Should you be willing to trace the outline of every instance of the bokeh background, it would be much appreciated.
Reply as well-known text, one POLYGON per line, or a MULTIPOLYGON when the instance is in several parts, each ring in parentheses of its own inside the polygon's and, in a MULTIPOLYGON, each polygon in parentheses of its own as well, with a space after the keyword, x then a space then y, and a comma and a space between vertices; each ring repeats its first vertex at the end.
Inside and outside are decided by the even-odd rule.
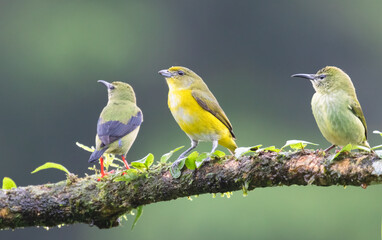
MULTIPOLYGON (((126 81, 135 88, 138 104, 144 112, 144 121, 139 135, 128 156, 129 161, 136 160, 151 152, 158 158, 164 153, 180 145, 189 145, 189 140, 176 124, 167 107, 167 85, 157 71, 175 65, 187 66, 202 76, 219 101, 233 124, 239 146, 265 145, 281 147, 288 139, 301 139, 318 143, 322 149, 330 145, 320 134, 311 113, 310 100, 314 91, 309 81, 290 78, 293 73, 313 73, 327 65, 335 65, 345 70, 352 78, 369 127, 369 142, 374 146, 382 143, 382 139, 371 131, 382 130, 381 91, 382 28, 381 1, 341 1, 335 0, 313 1, 227 1, 51 1, 10 1, 0 0, 0 146, 1 158, 0 177, 9 176, 20 186, 60 181, 65 178, 64 173, 52 170, 29 174, 34 168, 48 161, 60 163, 79 176, 92 173, 87 162, 89 154, 75 145, 76 140, 90 146, 94 144, 97 118, 107 99, 105 86, 96 82, 100 79, 126 81)), ((143 215, 134 231, 130 230, 133 217, 121 227, 108 230, 102 230, 82 224, 47 230, 31 228, 0 232, 0 239, 28 239, 32 240, 61 239, 203 239, 381 239, 382 186, 371 186, 364 190, 360 187, 294 187, 257 188, 244 198, 241 192, 235 192, 230 199, 205 195, 190 200, 182 199, 145 206, 143 215)), ((199 151, 209 151, 211 144, 200 144, 199 151)))

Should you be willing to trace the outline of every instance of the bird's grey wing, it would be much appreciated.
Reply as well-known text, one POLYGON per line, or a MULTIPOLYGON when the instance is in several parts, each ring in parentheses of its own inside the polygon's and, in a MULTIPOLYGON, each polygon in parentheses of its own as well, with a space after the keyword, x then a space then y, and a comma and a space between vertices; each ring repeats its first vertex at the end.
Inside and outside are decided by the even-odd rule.
POLYGON ((143 116, 141 111, 139 111, 136 116, 132 116, 129 121, 125 124, 119 121, 111 121, 103 122, 101 118, 100 117, 97 126, 97 134, 102 143, 101 147, 108 145, 113 142, 116 141, 125 136, 140 126, 143 121, 143 116))

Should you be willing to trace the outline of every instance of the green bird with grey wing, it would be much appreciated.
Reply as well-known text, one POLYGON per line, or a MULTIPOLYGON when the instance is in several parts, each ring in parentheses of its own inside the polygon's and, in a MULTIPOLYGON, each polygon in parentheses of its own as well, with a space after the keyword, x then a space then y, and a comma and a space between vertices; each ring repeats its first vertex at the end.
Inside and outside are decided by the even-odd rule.
POLYGON ((367 138, 367 128, 366 121, 359 102, 357 98, 354 86, 349 76, 338 67, 328 66, 318 71, 316 74, 295 74, 291 77, 298 77, 308 79, 311 81, 316 92, 313 96, 311 103, 313 115, 322 134, 332 145, 324 151, 326 152, 336 146, 344 146, 348 144, 364 146, 370 148, 367 138))
POLYGON ((141 110, 136 104, 136 97, 133 89, 129 84, 122 82, 114 82, 110 83, 103 80, 98 80, 108 88, 108 102, 101 113, 97 124, 96 147, 95 151, 90 155, 89 162, 100 160, 101 170, 101 178, 105 176, 103 162, 104 164, 103 154, 108 153, 117 155, 121 155, 121 156, 126 168, 129 169, 128 163, 126 161, 125 157, 135 140, 139 131, 141 123, 143 122, 143 115, 141 110))

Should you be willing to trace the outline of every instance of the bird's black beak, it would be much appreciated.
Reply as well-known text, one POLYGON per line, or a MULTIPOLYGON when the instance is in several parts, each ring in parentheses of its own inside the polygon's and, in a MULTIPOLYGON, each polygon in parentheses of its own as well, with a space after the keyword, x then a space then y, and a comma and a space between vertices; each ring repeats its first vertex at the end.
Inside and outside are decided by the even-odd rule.
POLYGON ((114 89, 114 85, 106 81, 102 80, 101 80, 96 81, 102 83, 109 89, 114 89))
POLYGON ((290 77, 296 77, 303 78, 311 80, 314 80, 316 75, 314 74, 295 74, 290 77))
POLYGON ((171 71, 170 73, 167 69, 163 69, 165 70, 160 70, 158 73, 166 78, 168 78, 172 77, 171 71))

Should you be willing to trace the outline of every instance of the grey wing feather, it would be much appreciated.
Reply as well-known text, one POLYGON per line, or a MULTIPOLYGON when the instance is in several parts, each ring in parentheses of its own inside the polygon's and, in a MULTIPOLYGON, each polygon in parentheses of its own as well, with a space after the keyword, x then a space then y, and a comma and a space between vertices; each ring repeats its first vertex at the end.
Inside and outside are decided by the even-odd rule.
POLYGON ((101 141, 102 142, 101 147, 106 146, 115 141, 125 136, 134 130, 139 126, 140 126, 143 121, 142 111, 139 111, 136 116, 131 117, 131 119, 125 124, 119 121, 109 121, 102 123, 102 119, 100 118, 97 125, 97 134, 101 141))
POLYGON ((91 154, 91 155, 88 161, 89 163, 92 162, 97 161, 103 154, 106 150, 108 148, 104 148, 98 151, 99 150, 96 150, 91 154))

